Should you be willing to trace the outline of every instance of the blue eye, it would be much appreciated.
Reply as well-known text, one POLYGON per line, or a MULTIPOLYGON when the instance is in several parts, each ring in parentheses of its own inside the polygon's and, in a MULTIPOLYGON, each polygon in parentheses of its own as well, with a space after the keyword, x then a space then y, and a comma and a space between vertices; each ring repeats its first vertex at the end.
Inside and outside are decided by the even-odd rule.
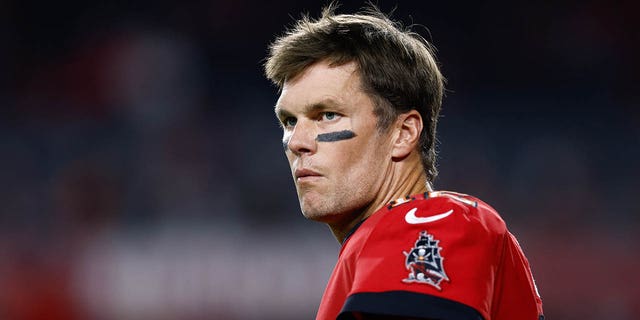
POLYGON ((339 115, 337 113, 333 112, 324 112, 322 115, 322 119, 325 120, 330 121, 336 119, 339 115))
POLYGON ((288 117, 283 120, 283 125, 286 127, 292 127, 296 125, 297 121, 297 119, 293 117, 288 117))

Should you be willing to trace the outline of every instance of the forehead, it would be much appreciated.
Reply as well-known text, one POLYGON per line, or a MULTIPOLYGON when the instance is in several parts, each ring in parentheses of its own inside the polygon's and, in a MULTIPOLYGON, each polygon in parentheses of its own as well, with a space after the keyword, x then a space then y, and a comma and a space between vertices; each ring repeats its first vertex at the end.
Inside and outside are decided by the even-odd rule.
POLYGON ((352 62, 337 66, 331 66, 325 60, 314 64, 305 69, 302 73, 284 83, 281 94, 276 105, 276 113, 281 109, 289 110, 293 110, 307 106, 332 102, 338 105, 349 105, 351 101, 365 94, 361 89, 360 78, 356 64, 352 62))

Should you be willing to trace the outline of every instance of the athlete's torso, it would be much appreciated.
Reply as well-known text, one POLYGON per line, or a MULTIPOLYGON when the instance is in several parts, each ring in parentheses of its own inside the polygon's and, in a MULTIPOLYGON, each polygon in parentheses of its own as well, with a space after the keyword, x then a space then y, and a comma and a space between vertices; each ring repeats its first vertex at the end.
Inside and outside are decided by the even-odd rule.
POLYGON ((542 312, 541 302, 532 279, 528 263, 515 239, 507 230, 503 221, 492 208, 475 198, 461 194, 449 192, 431 192, 397 200, 387 207, 379 210, 362 223, 344 243, 338 260, 323 296, 317 319, 336 319, 341 313, 346 320, 352 313, 372 313, 431 318, 479 319, 492 320, 523 319, 538 320, 542 312))

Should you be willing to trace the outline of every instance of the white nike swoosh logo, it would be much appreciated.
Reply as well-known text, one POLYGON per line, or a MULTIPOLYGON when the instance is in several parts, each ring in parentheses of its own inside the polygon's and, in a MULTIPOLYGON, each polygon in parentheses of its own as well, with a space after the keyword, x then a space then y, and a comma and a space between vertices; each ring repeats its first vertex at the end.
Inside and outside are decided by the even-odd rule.
POLYGON ((450 215, 453 211, 454 210, 450 210, 444 213, 439 214, 427 217, 416 217, 415 212, 416 214, 417 208, 414 208, 407 212, 405 216, 405 221, 410 224, 417 224, 428 223, 436 221, 445 218, 450 215))

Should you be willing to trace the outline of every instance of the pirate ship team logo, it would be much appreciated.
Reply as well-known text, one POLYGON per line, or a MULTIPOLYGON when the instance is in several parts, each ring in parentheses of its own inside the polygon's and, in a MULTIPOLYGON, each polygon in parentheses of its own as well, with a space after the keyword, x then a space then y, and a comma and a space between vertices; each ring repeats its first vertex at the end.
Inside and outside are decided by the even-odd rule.
POLYGON ((406 283, 422 283, 429 284, 441 291, 440 283, 444 280, 448 282, 450 281, 445 272, 443 265, 443 258, 440 254, 441 247, 438 247, 439 240, 435 240, 432 235, 428 234, 427 231, 422 231, 413 248, 408 252, 403 252, 406 257, 405 266, 410 271, 407 278, 402 281, 406 283))

